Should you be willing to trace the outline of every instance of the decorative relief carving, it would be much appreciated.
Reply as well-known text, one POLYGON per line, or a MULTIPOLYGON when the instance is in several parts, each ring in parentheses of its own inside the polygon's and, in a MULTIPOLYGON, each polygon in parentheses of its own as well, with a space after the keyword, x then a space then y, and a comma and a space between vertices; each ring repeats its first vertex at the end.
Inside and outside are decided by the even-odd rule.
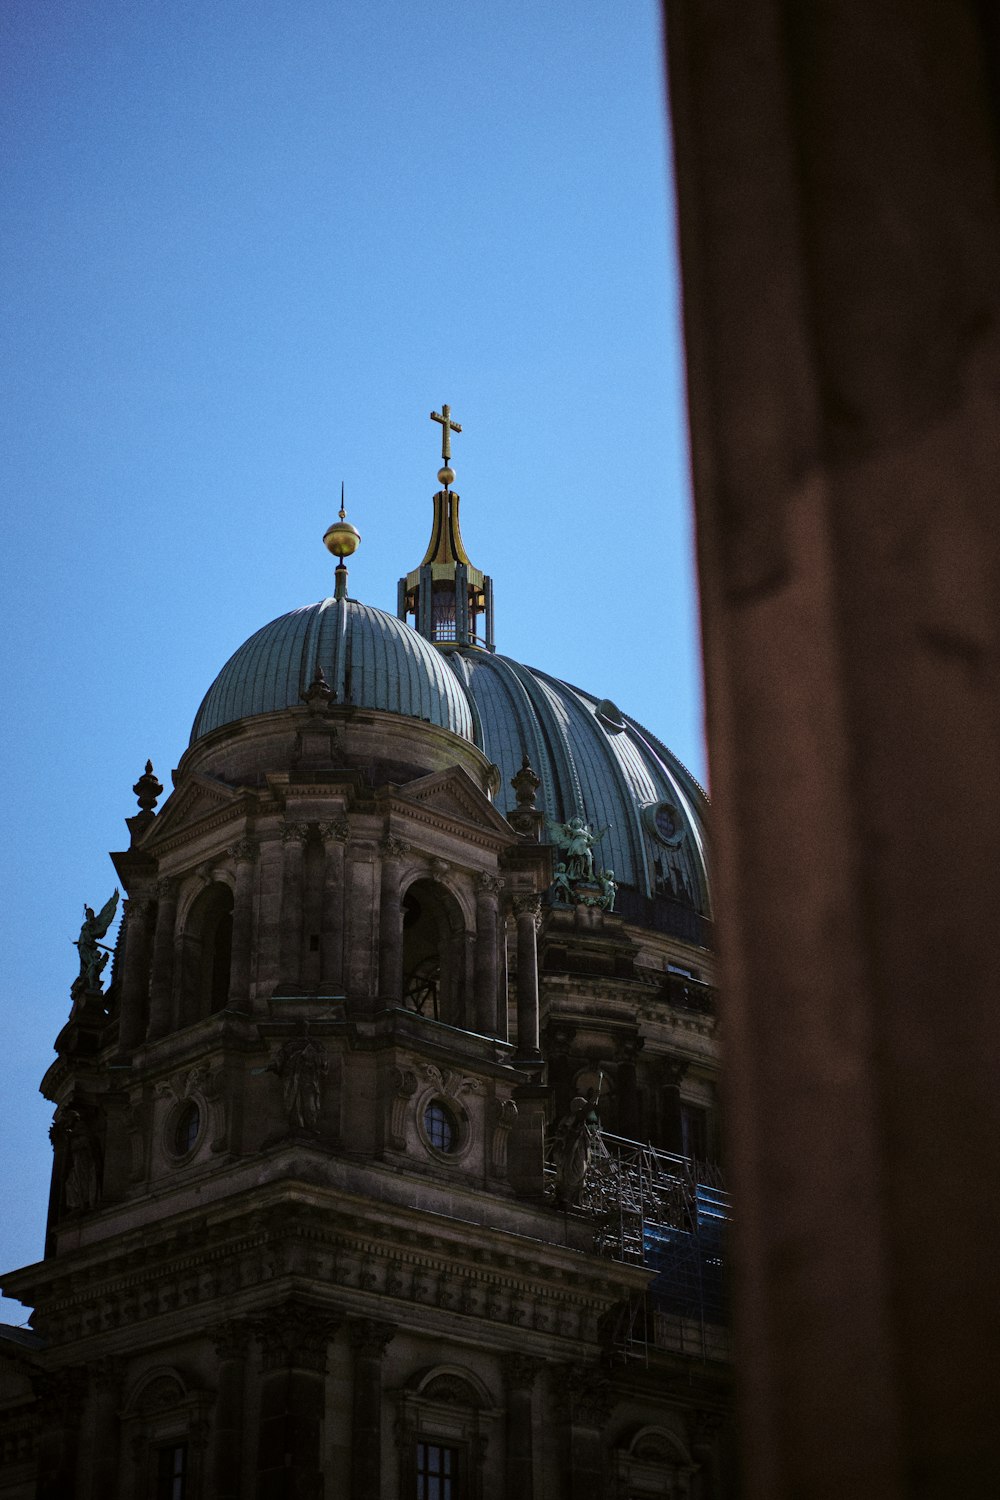
POLYGON ((304 844, 309 837, 310 825, 304 822, 291 822, 284 825, 281 834, 282 842, 287 845, 304 844))
POLYGON ((384 859, 397 860, 405 857, 411 852, 411 845, 394 835, 388 835, 380 842, 379 849, 384 859))
POLYGON ((392 1148, 403 1152, 406 1148, 406 1120, 410 1101, 418 1090, 418 1081, 414 1072, 397 1068, 392 1069, 391 1084, 394 1092, 390 1112, 390 1137, 392 1148))
POLYGON ((484 895, 498 895, 505 888, 505 882, 502 877, 488 872, 480 872, 477 878, 477 889, 484 895))
POLYGON ((421 1070, 430 1083, 437 1086, 443 1094, 457 1100, 461 1094, 480 1092, 483 1086, 480 1080, 463 1075, 459 1072, 447 1069, 440 1069, 432 1064, 424 1063, 421 1070))
POLYGON ((233 861, 238 864, 251 862, 256 859, 259 849, 259 844, 257 840, 246 836, 229 847, 228 852, 233 861))
POLYGON ((516 1103, 511 1098, 495 1098, 493 1102, 493 1128, 491 1144, 491 1168, 496 1175, 502 1176, 506 1173, 508 1144, 511 1130, 516 1120, 518 1112, 516 1103))

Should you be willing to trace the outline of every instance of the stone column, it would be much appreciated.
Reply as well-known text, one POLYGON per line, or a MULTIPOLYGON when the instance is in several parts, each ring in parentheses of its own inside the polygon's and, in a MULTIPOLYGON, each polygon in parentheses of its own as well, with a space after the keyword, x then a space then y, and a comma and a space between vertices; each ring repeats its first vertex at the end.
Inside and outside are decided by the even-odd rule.
POLYGON ((396 1325, 369 1319, 357 1319, 350 1322, 350 1339, 354 1357, 352 1412, 352 1447, 350 1493, 351 1500, 369 1500, 382 1495, 381 1470, 382 1445, 381 1430, 382 1386, 382 1361, 386 1348, 396 1332, 396 1325))
POLYGON ((475 984, 475 1028, 481 1034, 491 1036, 506 1035, 506 1028, 500 1028, 498 971, 499 951, 499 894, 503 887, 503 879, 485 871, 478 877, 476 909, 475 984))
POLYGON ((340 994, 344 988, 344 964, 343 960, 345 897, 345 858, 349 827, 345 817, 321 823, 318 828, 323 841, 325 856, 322 902, 321 951, 321 987, 326 994, 340 994))
POLYGON ((345 920, 346 934, 344 944, 345 989, 350 1002, 363 1013, 371 1012, 376 991, 373 971, 377 955, 375 937, 378 926, 378 893, 375 883, 375 847, 352 840, 346 861, 345 920))
POLYGON ((303 885, 305 841, 308 835, 308 825, 304 823, 290 823, 282 830, 283 852, 280 949, 280 981, 294 986, 300 982, 302 957, 304 896, 303 885))
POLYGON ((86 1470, 84 1493, 86 1500, 110 1500, 117 1492, 120 1446, 120 1425, 118 1415, 121 1397, 122 1361, 114 1358, 105 1358, 87 1367, 87 1380, 90 1392, 89 1451, 84 1466, 86 1470))
POLYGON ((255 941, 256 955, 256 986, 253 1009, 260 1013, 266 1011, 268 998, 280 977, 280 946, 282 930, 282 885, 284 849, 275 829, 273 837, 261 838, 258 859, 257 902, 255 941))
POLYGON ((599 1368, 580 1363, 559 1367, 553 1371, 555 1404, 562 1431, 563 1460, 561 1466, 563 1500, 578 1500, 584 1496, 604 1495, 604 1456, 603 1429, 608 1417, 611 1403, 610 1382, 599 1368))
POLYGON ((290 1496, 313 1496, 323 1492, 323 1463, 320 1439, 325 1406, 325 1384, 327 1346, 340 1322, 325 1309, 291 1299, 259 1320, 255 1330, 262 1352, 258 1433, 256 1500, 286 1500, 290 1496))
POLYGON ((523 893, 514 896, 517 939, 517 1023, 518 1027, 516 1061, 540 1061, 539 1036, 539 1000, 537 946, 537 934, 541 918, 541 897, 534 893, 523 893))
POLYGON ((537 1374, 542 1367, 542 1362, 522 1354, 512 1353, 505 1356, 502 1363, 506 1402, 506 1469, 504 1493, 520 1500, 533 1500, 534 1487, 533 1433, 534 1429, 532 1387, 537 1374))
POLYGON ((159 879, 157 886, 157 911, 153 947, 148 1038, 153 1041, 163 1036, 170 1030, 173 1020, 172 1007, 175 964, 175 933, 178 891, 178 882, 171 877, 159 879))
POLYGON ((633 1140, 643 1139, 641 1099, 637 1081, 636 1056, 643 1046, 643 1038, 635 1035, 620 1042, 616 1072, 616 1096, 617 1104, 616 1133, 633 1140))
POLYGON ((147 896, 135 896, 124 902, 125 935, 124 970, 119 1017, 119 1049, 124 1053, 131 1053, 145 1038, 148 1022, 150 978, 150 932, 153 903, 147 896))
POLYGON ((38 1411, 40 1425, 35 1500, 66 1500, 77 1493, 80 1418, 87 1393, 86 1373, 78 1367, 59 1371, 40 1373, 31 1378, 39 1398, 38 1411))
POLYGON ((258 845, 254 839, 244 838, 230 848, 229 852, 235 863, 236 872, 233 913, 232 952, 228 1001, 229 1008, 246 1013, 250 1011, 250 991, 253 945, 254 911, 254 882, 258 845))
POLYGON ((212 1466, 215 1500, 240 1500, 242 1493, 244 1383, 250 1330, 246 1323, 235 1321, 221 1324, 213 1331, 216 1354, 219 1362, 214 1419, 212 1466))
POLYGON ((402 914, 400 888, 402 859, 409 853, 410 846, 396 837, 389 836, 380 845, 381 867, 379 925, 379 994, 386 1005, 399 1005, 402 994, 402 914))
POLYGON ((687 1071, 687 1063, 676 1059, 665 1058, 658 1061, 656 1066, 660 1087, 660 1112, 662 1145, 667 1150, 680 1155, 683 1151, 683 1136, 681 1118, 680 1085, 687 1071))

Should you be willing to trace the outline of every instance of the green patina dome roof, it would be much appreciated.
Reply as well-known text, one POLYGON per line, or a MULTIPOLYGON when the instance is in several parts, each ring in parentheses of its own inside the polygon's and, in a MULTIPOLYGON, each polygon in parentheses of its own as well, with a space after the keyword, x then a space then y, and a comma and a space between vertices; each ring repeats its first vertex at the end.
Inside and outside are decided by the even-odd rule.
POLYGON ((278 618, 255 633, 229 659, 206 694, 193 724, 191 744, 214 730, 244 718, 297 706, 320 666, 338 702, 400 714, 444 727, 470 740, 474 738, 472 713, 466 695, 438 651, 399 619, 373 607, 348 599, 329 598, 278 618))

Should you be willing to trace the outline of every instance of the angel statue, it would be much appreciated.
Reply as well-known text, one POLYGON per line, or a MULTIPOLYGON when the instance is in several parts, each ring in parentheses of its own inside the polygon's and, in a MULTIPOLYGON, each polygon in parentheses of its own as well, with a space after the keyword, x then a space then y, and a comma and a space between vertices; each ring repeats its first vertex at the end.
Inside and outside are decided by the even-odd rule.
POLYGON ((100 990, 102 986, 101 976, 111 950, 97 940, 105 936, 114 918, 119 898, 118 887, 96 916, 91 906, 85 905, 84 910, 85 915, 79 937, 73 944, 79 949, 80 972, 75 985, 88 990, 100 990))
POLYGON ((557 844, 565 857, 566 872, 570 880, 594 881, 594 868, 592 850, 608 830, 607 826, 595 834, 579 815, 575 815, 565 824, 549 821, 549 827, 555 835, 557 844))

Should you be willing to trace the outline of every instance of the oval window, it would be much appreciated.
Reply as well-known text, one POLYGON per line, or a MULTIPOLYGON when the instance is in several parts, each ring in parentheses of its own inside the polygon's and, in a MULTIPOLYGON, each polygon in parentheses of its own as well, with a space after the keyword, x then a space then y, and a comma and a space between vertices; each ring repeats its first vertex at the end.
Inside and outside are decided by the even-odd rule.
POLYGON ((184 1156, 190 1153, 194 1148, 200 1132, 201 1116, 198 1105, 193 1101, 187 1101, 181 1108, 175 1120, 172 1136, 172 1147, 175 1155, 184 1156))
POLYGON ((426 1108, 424 1118, 424 1128, 430 1145, 442 1153, 451 1153, 457 1148, 459 1131, 454 1115, 440 1100, 433 1100, 426 1108))

